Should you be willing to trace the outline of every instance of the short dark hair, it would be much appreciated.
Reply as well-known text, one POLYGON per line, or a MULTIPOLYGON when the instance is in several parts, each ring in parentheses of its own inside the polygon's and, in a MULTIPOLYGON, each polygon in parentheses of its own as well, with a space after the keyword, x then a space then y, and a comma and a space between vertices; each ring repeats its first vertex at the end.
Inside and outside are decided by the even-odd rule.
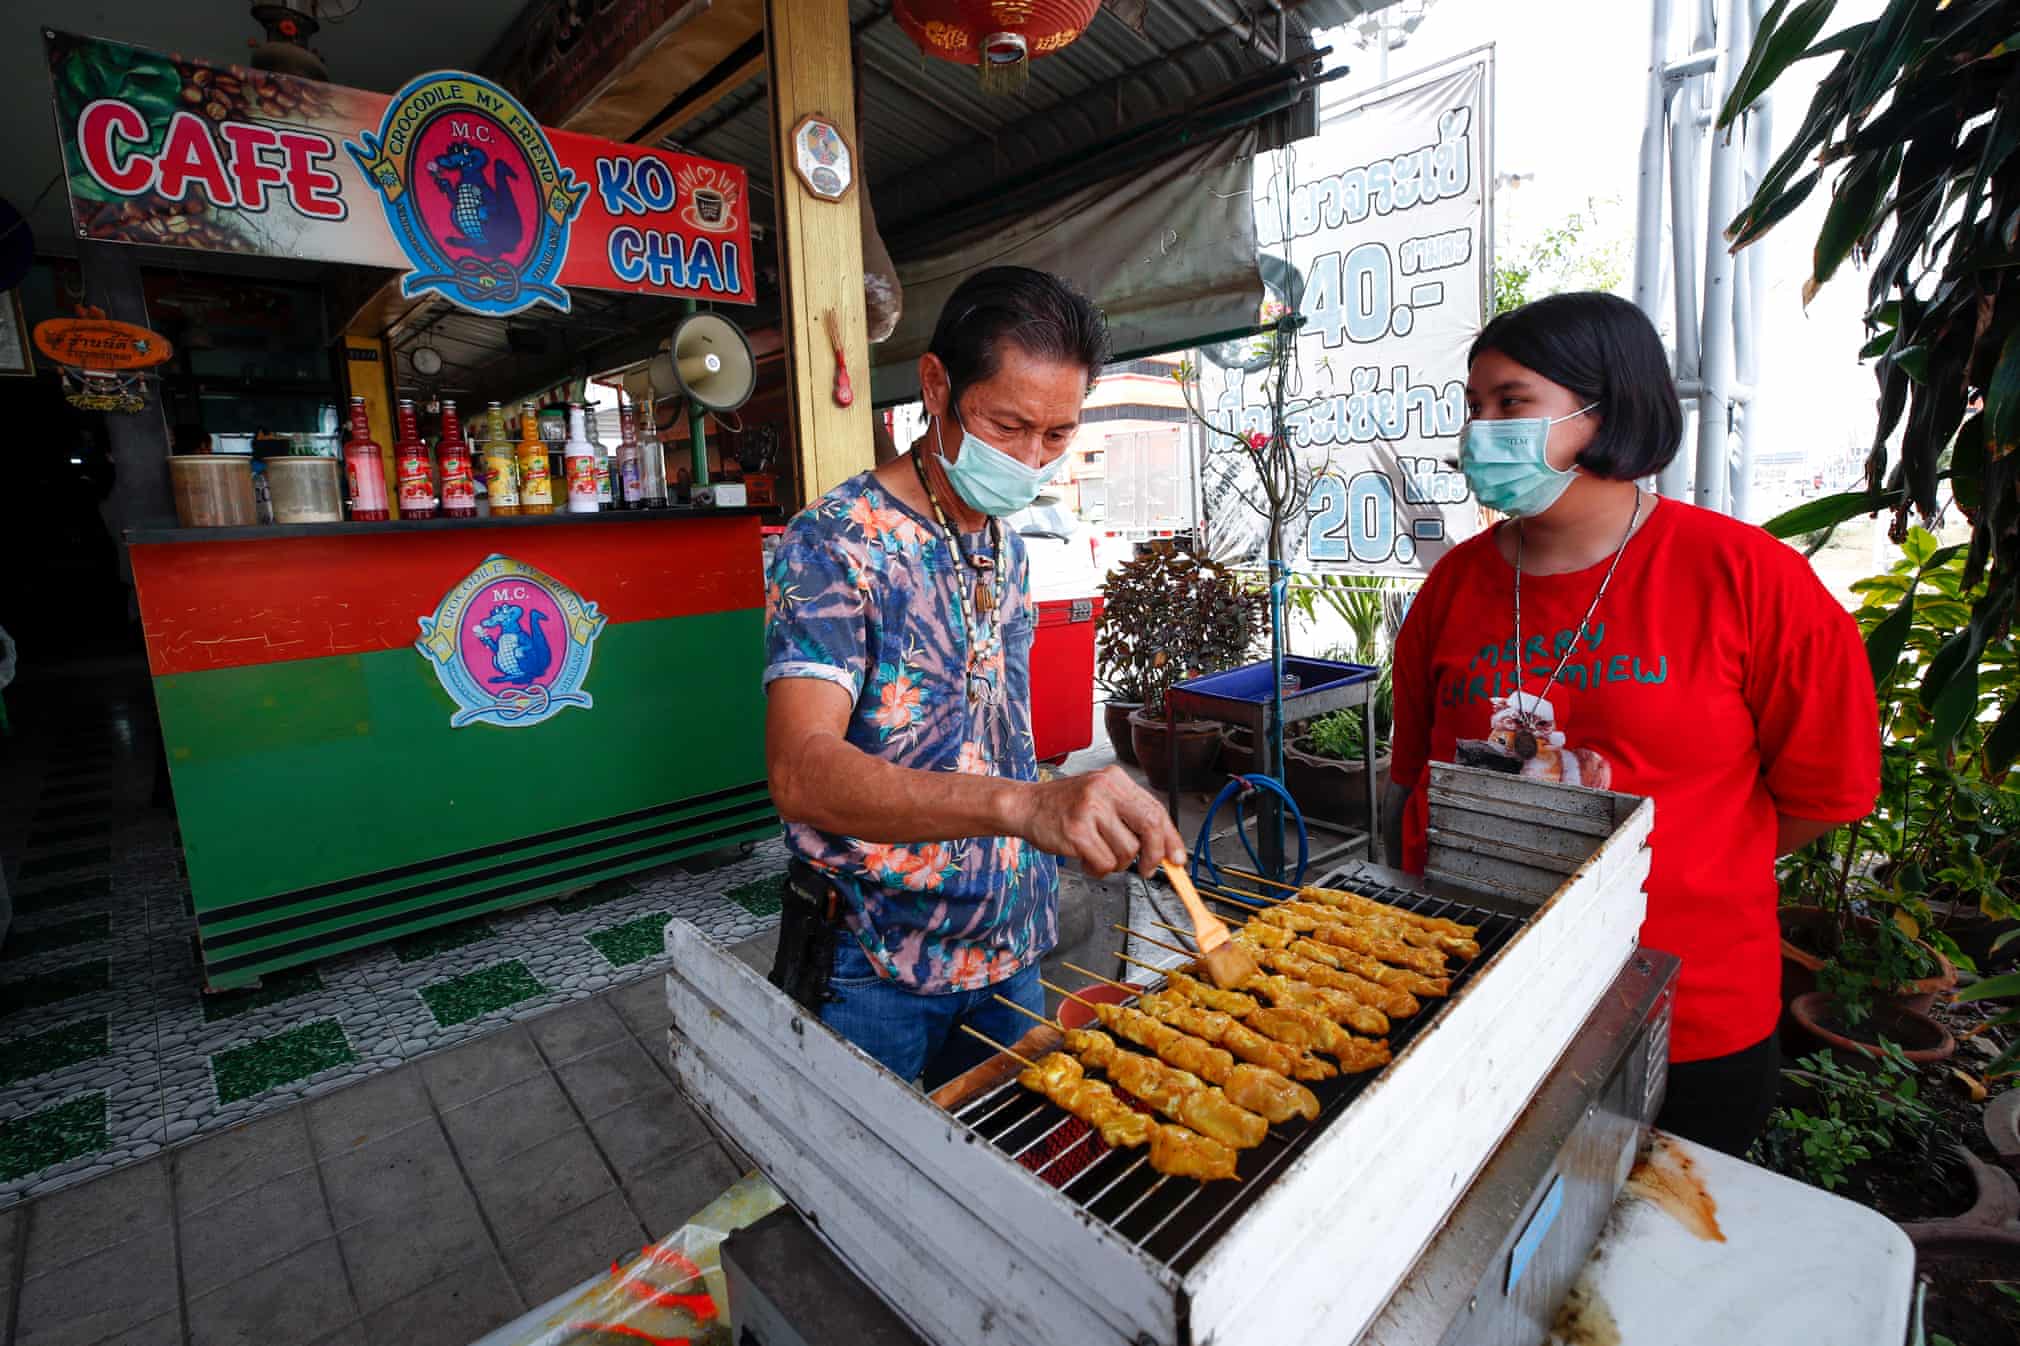
POLYGON ((1005 266, 983 269, 964 280, 943 305, 928 349, 946 366, 954 405, 969 387, 992 377, 1000 367, 1002 342, 1008 340, 1033 357, 1084 366, 1090 390, 1109 358, 1109 339, 1105 317, 1084 294, 1056 275, 1025 267, 1005 266))
POLYGON ((1666 354, 1654 326, 1635 304, 1601 292, 1574 292, 1545 297, 1494 318, 1477 337, 1468 355, 1469 365, 1486 351, 1495 351, 1572 392, 1583 403, 1596 401, 1601 417, 1599 430, 1577 458, 1578 465, 1596 476, 1619 481, 1635 480, 1660 472, 1676 456, 1681 440, 1683 417, 1666 354))

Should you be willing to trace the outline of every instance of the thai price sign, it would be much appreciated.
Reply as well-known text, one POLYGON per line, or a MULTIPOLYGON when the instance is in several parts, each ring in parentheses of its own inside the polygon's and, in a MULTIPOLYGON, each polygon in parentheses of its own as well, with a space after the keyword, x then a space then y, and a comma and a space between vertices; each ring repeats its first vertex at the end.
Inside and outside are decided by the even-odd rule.
MULTIPOLYGON (((1451 545, 1479 530, 1479 510, 1457 465, 1458 435, 1465 420, 1466 353, 1481 327, 1492 257, 1489 229, 1491 58, 1487 55, 1400 82, 1326 114, 1319 135, 1259 159, 1254 180, 1266 321, 1295 309, 1303 318, 1281 426, 1313 480, 1307 510, 1286 528, 1287 561, 1302 569, 1420 577, 1451 545)), ((1277 433, 1266 383, 1273 337, 1210 346, 1201 352, 1201 394, 1211 421, 1242 436, 1277 433)), ((1202 472, 1210 550, 1217 558, 1260 562, 1266 556, 1265 522, 1241 500, 1261 498, 1247 455, 1222 451, 1209 457, 1202 472)))
POLYGON ((400 270, 405 294, 435 293, 471 311, 504 316, 540 303, 566 312, 572 287, 745 303, 755 302, 746 175, 732 165, 545 128, 504 89, 480 77, 455 71, 421 75, 390 97, 275 73, 205 63, 87 37, 46 33, 58 133, 79 237, 359 264, 400 270))

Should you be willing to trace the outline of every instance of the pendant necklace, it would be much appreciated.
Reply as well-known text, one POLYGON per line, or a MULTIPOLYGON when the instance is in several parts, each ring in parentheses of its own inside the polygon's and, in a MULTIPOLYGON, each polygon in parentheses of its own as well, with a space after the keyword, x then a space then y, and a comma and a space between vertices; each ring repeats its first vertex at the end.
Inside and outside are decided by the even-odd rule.
MULTIPOLYGON (((971 552, 962 544, 961 537, 928 477, 920 452, 915 449, 910 455, 920 484, 954 553, 973 573, 972 598, 975 620, 968 632, 967 678, 969 702, 978 703, 994 696, 994 683, 980 668, 988 640, 980 628, 986 622, 992 623, 1001 600, 1002 571, 993 557, 971 552)), ((991 550, 998 557, 1002 552, 1000 522, 995 516, 987 516, 991 550)), ((957 603, 961 600, 963 589, 958 579, 954 585, 957 603)))
MULTIPOLYGON (((1573 653, 1585 638, 1592 620, 1609 587, 1626 546, 1635 531, 1642 509, 1642 490, 1637 484, 1633 511, 1601 581, 1571 641, 1562 653, 1537 700, 1547 700, 1573 653)), ((1517 518, 1514 593, 1514 619, 1516 643, 1515 673, 1517 694, 1523 692, 1526 652, 1523 640, 1521 592, 1523 572, 1523 533, 1521 521, 1517 518)), ((1533 734, 1519 735, 1516 746, 1517 755, 1526 758, 1535 755, 1536 745, 1533 734)))

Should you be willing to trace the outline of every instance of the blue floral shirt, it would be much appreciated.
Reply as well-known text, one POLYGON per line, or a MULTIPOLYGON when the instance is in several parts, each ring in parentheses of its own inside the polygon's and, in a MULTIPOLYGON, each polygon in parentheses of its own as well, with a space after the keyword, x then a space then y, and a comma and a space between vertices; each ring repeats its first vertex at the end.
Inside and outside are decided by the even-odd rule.
MULTIPOLYGON (((855 704, 846 740, 866 753, 906 768, 1037 779, 1030 715, 1029 659, 1035 621, 1026 551, 1013 531, 1004 532, 1006 574, 1000 611, 978 617, 972 605, 972 575, 939 525, 888 494, 867 472, 843 483, 790 521, 767 569, 767 685, 779 678, 811 676, 847 689, 855 704), (970 639, 981 640, 976 679, 970 676, 970 639)), ((1000 982, 1037 960, 1057 939, 1057 870, 1054 858, 1011 836, 893 845, 827 834, 804 825, 787 825, 788 849, 834 876, 848 901, 847 924, 882 975, 922 993, 968 990, 1000 982)), ((988 554, 987 531, 962 538, 970 552, 988 554)))

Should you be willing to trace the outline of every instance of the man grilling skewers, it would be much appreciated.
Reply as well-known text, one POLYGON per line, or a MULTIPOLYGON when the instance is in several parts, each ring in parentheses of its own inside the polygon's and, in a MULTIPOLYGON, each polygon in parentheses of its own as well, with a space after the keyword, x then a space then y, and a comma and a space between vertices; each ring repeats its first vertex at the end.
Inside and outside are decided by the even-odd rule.
POLYGON ((1107 358, 1106 322, 1085 297, 1045 273, 1005 266, 972 275, 948 298, 918 372, 930 425, 908 453, 836 487, 790 523, 769 567, 767 593, 768 780, 794 857, 772 980, 896 1074, 935 1087, 989 1054, 960 1024, 1014 1042, 1022 1025, 995 997, 1042 1010, 1037 961, 1057 941, 1057 855, 1100 877, 1135 862, 1147 876, 1161 860, 1184 861, 1184 846, 1158 800, 1116 768, 1039 784, 1031 734, 1029 660, 1034 621, 1024 546, 999 520, 1031 504, 1071 446, 1087 391, 1107 358))

